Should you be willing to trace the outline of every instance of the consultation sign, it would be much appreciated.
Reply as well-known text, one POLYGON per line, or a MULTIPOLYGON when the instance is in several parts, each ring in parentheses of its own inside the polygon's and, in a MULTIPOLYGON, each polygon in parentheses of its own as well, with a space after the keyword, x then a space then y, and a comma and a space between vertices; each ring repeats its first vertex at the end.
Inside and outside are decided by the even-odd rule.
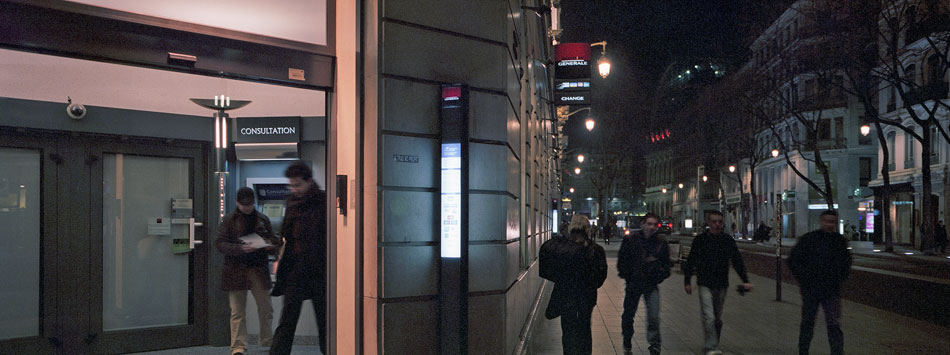
POLYGON ((299 142, 300 136, 300 117, 249 117, 249 118, 236 118, 236 139, 237 143, 294 143, 299 142))

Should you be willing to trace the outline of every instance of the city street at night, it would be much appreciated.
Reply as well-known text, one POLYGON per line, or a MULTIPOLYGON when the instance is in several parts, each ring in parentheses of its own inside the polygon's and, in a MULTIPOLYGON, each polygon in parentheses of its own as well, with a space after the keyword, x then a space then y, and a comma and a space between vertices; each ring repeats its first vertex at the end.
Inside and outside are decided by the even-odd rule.
MULTIPOLYGON (((801 306, 801 300, 796 285, 783 283, 783 302, 775 301, 775 280, 750 273, 750 280, 754 287, 753 291, 741 296, 731 288, 725 302, 720 350, 725 354, 771 355, 776 354, 796 354, 801 306)), ((950 346, 950 328, 892 313, 851 301, 845 300, 843 304, 842 326, 847 354, 946 354, 950 346)), ((699 300, 696 294, 688 295, 683 290, 683 275, 675 271, 670 278, 660 284, 661 309, 660 322, 663 354, 702 354, 703 332, 700 320, 699 300)), ((621 341, 620 318, 623 309, 624 281, 617 277, 615 256, 620 242, 614 241, 609 245, 601 244, 608 253, 608 279, 598 291, 598 304, 594 312, 592 323, 594 354, 623 354, 621 341)), ((549 320, 543 318, 543 310, 538 312, 536 328, 532 332, 528 354, 537 355, 561 355, 559 319, 549 320)), ((647 354, 645 306, 641 302, 634 324, 634 354, 647 354)), ((810 354, 830 354, 822 314, 819 312, 810 354)), ((734 285, 741 283, 735 272, 730 272, 730 283, 734 285)), ((545 305, 551 292, 548 285, 541 303, 545 305)))

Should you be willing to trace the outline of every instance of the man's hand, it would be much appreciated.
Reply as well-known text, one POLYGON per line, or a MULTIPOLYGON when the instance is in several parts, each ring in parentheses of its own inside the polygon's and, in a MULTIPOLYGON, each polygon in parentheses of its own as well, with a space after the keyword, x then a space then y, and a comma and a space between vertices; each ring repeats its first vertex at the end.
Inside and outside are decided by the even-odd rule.
POLYGON ((242 244, 241 248, 243 253, 250 253, 256 251, 257 249, 251 246, 246 244, 242 244))
POLYGON ((686 293, 690 295, 691 295, 692 291, 691 284, 685 284, 684 287, 686 293))

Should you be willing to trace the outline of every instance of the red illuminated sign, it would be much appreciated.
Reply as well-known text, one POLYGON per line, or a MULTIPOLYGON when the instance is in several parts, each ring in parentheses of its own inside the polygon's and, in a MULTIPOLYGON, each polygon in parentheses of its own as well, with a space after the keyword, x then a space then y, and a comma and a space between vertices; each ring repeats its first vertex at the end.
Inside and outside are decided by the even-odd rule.
POLYGON ((559 62, 567 60, 580 60, 589 61, 591 57, 590 48, 590 44, 586 43, 562 43, 555 46, 555 61, 559 62))

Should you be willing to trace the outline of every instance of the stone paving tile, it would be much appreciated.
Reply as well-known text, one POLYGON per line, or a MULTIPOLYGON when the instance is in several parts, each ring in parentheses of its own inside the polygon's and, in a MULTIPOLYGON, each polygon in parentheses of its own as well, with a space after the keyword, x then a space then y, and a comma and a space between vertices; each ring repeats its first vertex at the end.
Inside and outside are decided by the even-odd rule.
MULTIPOLYGON (((755 289, 743 297, 733 291, 727 295, 723 317, 724 325, 720 348, 726 354, 753 355, 796 354, 801 302, 797 287, 789 284, 782 284, 782 302, 775 301, 775 280, 754 275, 749 275, 755 289)), ((950 354, 950 329, 849 301, 843 301, 843 326, 846 354, 950 354)), ((703 334, 700 318, 698 294, 686 295, 682 286, 682 275, 675 266, 673 276, 660 285, 662 354, 702 354, 703 334)), ((623 282, 616 274, 616 258, 608 257, 609 273, 604 286, 598 290, 598 305, 592 318, 594 354, 623 354, 620 321, 624 292, 623 282)), ((559 319, 549 320, 539 316, 526 353, 536 355, 562 355, 559 319)), ((649 354, 646 333, 646 309, 642 299, 634 323, 633 354, 649 354)), ((811 354, 829 354, 823 314, 819 312, 811 354)), ((551 287, 547 285, 541 307, 546 306, 551 287)), ((742 281, 731 271, 730 281, 734 286, 742 281)))

